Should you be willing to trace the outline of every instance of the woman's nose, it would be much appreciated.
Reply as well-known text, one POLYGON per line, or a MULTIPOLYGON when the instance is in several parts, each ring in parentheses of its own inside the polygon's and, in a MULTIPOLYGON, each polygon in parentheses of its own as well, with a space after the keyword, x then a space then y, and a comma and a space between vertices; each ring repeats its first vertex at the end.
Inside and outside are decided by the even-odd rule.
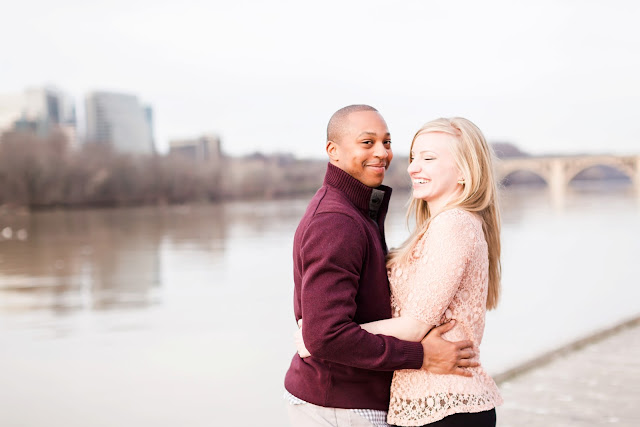
POLYGON ((418 166, 416 161, 414 160, 412 161, 411 161, 407 169, 407 172, 410 174, 419 171, 419 166, 418 166))

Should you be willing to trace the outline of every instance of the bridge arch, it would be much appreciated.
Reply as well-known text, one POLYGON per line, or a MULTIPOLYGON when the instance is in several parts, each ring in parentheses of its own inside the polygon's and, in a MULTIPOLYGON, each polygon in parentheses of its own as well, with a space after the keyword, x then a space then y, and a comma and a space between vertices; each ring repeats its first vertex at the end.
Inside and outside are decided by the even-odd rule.
POLYGON ((541 183, 549 187, 549 182, 548 177, 539 171, 532 168, 516 168, 499 174, 499 182, 504 185, 504 184, 509 185, 512 177, 516 178, 516 184, 518 181, 525 180, 533 184, 539 184, 541 183))
POLYGON ((603 166, 613 169, 630 178, 640 197, 640 156, 587 155, 581 156, 530 157, 507 158, 496 161, 496 175, 501 182, 510 175, 520 171, 527 171, 536 175, 543 179, 554 194, 561 196, 574 178, 584 171, 596 166, 603 166))
POLYGON ((588 159, 582 159, 568 166, 565 177, 567 184, 571 183, 578 175, 584 172, 597 167, 604 167, 618 172, 633 182, 635 171, 631 166, 619 161, 604 161, 596 159, 588 159))

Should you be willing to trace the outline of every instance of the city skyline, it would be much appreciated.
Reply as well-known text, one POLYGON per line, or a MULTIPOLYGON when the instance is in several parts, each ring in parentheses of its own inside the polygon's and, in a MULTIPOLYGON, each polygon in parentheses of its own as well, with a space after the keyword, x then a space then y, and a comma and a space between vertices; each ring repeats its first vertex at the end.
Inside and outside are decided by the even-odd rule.
POLYGON ((140 102, 136 94, 115 92, 93 91, 86 94, 82 103, 78 103, 65 91, 54 85, 32 86, 15 93, 0 93, 0 136, 5 132, 17 131, 21 132, 29 131, 42 138, 47 138, 56 132, 62 132, 70 148, 76 149, 86 143, 109 144, 118 152, 150 155, 156 153, 153 124, 153 107, 140 102), (81 112, 79 119, 77 111, 81 112))
POLYGON ((595 153, 634 154, 640 150, 640 56, 640 31, 635 24, 640 13, 640 6, 631 1, 597 2, 549 1, 528 5, 505 2, 405 2, 401 6, 372 1, 303 6, 292 2, 185 2, 177 6, 170 3, 116 1, 108 5, 90 5, 69 0, 53 5, 33 0, 11 6, 0 36, 6 39, 23 33, 19 40, 6 48, 7 64, 0 72, 0 94, 52 82, 75 97, 77 106, 85 93, 97 90, 133 93, 154 107, 157 149, 166 154, 171 140, 211 133, 219 134, 228 154, 290 152, 299 157, 324 157, 324 129, 331 113, 347 103, 368 103, 379 109, 389 124, 397 154, 407 151, 413 133, 423 122, 439 116, 463 115, 475 122, 492 142, 510 142, 530 153, 595 153), (27 25, 21 18, 29 10, 39 11, 27 25))

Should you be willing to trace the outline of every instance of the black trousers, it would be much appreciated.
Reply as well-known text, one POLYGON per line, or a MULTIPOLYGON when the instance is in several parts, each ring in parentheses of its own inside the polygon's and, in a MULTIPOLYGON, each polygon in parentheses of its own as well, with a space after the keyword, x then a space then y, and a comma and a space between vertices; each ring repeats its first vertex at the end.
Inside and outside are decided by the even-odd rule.
POLYGON ((433 423, 428 424, 422 427, 496 427, 496 413, 494 408, 490 410, 476 413, 459 413, 453 414, 433 423))
POLYGON ((490 410, 476 413, 459 413, 453 414, 433 423, 427 424, 421 427, 496 427, 496 413, 494 408, 490 410))

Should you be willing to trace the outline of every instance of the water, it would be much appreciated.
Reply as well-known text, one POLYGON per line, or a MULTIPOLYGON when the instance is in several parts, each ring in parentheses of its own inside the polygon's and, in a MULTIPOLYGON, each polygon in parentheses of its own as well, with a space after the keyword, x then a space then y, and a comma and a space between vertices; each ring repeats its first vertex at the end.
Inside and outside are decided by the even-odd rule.
MULTIPOLYGON (((286 425, 286 417, 281 397, 283 376, 294 353, 291 334, 295 327, 292 309, 291 247, 294 230, 307 202, 307 198, 287 201, 229 203, 213 206, 50 212, 0 217, 0 229, 11 227, 11 240, 0 238, 0 419, 0 426, 65 426, 286 425)), ((503 207, 503 297, 499 309, 489 313, 481 360, 491 373, 498 373, 574 339, 640 314, 640 203, 628 186, 574 187, 563 201, 551 200, 544 187, 505 191, 503 207)), ((404 219, 404 195, 396 193, 387 222, 389 245, 398 245, 407 234, 404 219)))

